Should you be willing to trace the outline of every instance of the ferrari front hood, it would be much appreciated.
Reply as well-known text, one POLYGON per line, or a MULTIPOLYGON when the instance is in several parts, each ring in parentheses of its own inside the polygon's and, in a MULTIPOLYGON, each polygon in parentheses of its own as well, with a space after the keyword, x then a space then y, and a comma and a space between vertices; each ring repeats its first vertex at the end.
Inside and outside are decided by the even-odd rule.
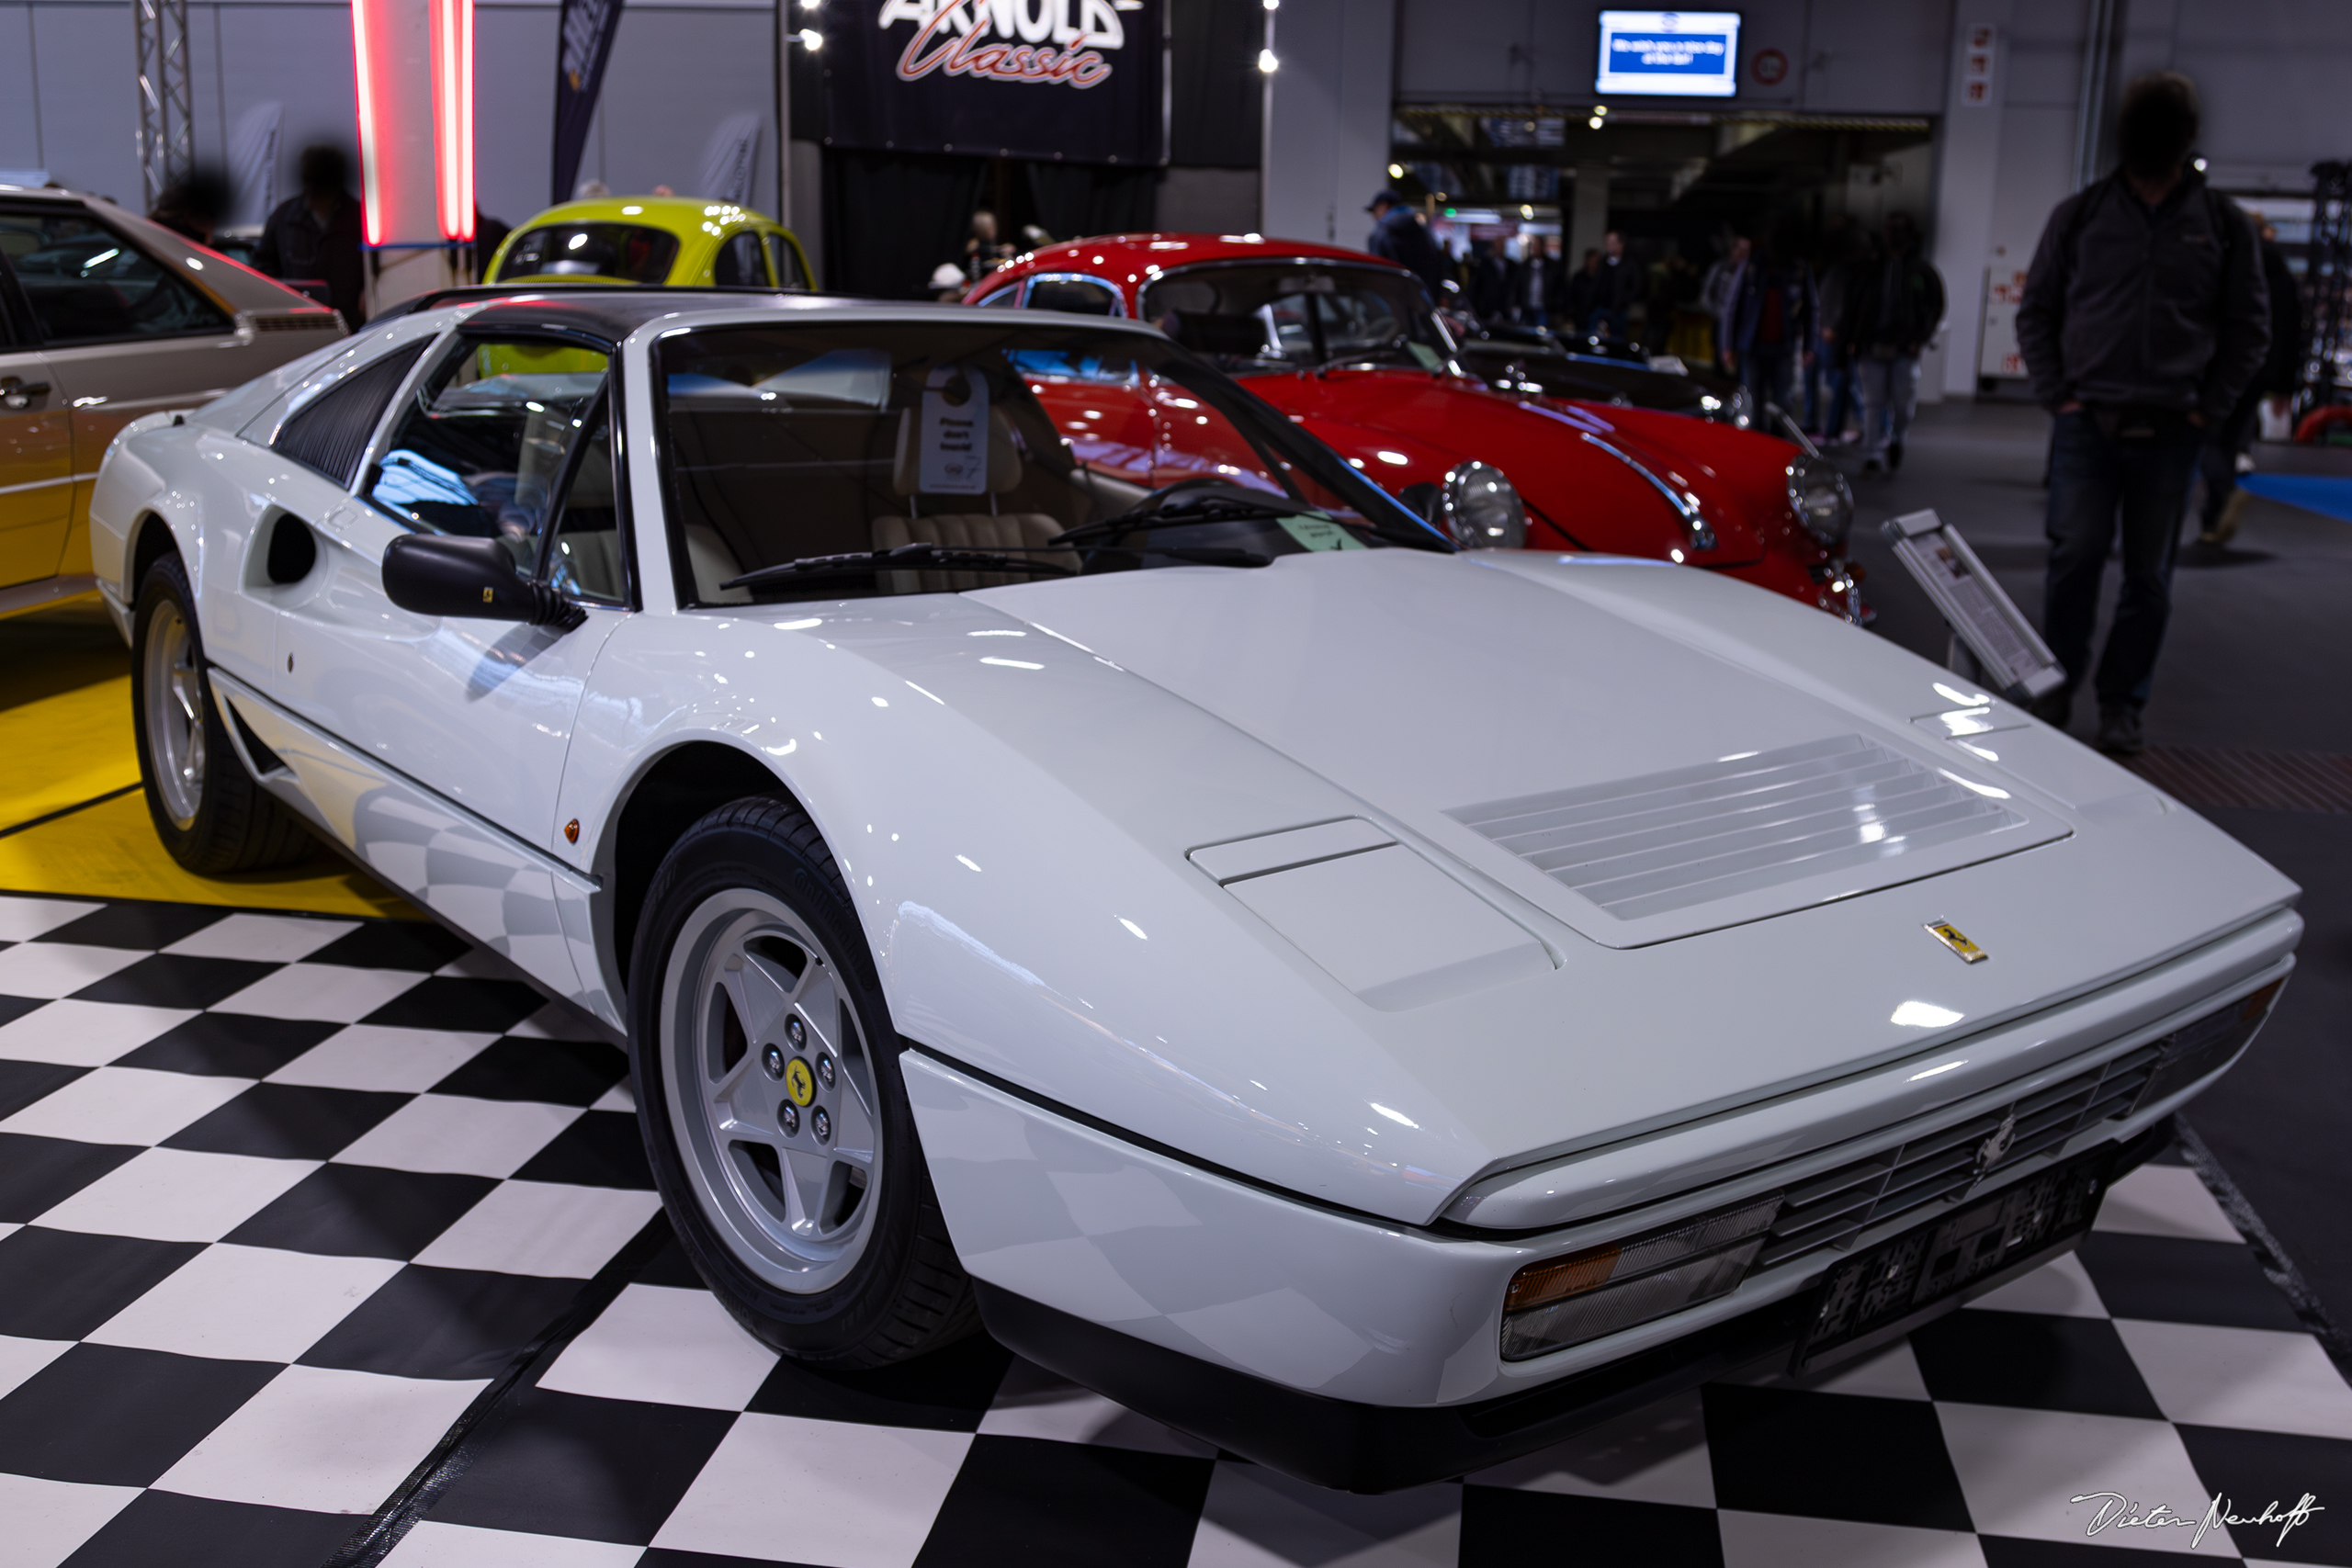
MULTIPOLYGON (((1513 558, 1385 550, 1285 557, 1265 570, 1150 570, 989 591, 975 596, 1079 644, 1204 710, 1330 782, 1383 819, 1604 945, 1633 948, 1755 920, 1950 871, 2066 836, 2066 823, 1909 727, 1775 678, 1509 570, 1513 558)), ((1672 570, 1594 561, 1584 572, 1672 570)))

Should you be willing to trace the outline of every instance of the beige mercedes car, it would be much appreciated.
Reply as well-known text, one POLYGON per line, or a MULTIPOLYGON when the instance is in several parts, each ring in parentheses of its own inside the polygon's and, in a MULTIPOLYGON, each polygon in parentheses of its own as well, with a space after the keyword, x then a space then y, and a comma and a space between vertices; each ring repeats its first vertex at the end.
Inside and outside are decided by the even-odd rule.
POLYGON ((0 617, 93 592, 88 530, 89 498, 102 456, 120 426, 147 412, 194 405, 345 335, 340 316, 270 278, 95 197, 0 185, 0 617))

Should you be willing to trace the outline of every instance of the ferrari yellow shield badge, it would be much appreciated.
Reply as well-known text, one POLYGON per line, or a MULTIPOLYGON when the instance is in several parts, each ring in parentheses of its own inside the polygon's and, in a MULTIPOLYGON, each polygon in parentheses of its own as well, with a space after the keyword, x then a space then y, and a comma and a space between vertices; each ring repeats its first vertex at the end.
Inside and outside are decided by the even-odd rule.
POLYGON ((1928 922, 1925 929, 1965 962, 1973 964, 1986 960, 1990 955, 1949 921, 1928 922))
POLYGON ((795 1057, 787 1065, 784 1078, 785 1087, 793 1103, 805 1108, 814 1100, 815 1086, 811 1071, 805 1058, 795 1057))

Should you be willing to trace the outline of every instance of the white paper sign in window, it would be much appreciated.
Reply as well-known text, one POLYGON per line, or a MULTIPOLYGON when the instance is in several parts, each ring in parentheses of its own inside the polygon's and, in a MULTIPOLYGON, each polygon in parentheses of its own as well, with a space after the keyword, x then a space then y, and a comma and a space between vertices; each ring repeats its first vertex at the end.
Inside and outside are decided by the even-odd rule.
POLYGON ((986 380, 956 366, 934 367, 927 376, 921 410, 919 489, 925 493, 981 494, 988 491, 989 400, 986 380))

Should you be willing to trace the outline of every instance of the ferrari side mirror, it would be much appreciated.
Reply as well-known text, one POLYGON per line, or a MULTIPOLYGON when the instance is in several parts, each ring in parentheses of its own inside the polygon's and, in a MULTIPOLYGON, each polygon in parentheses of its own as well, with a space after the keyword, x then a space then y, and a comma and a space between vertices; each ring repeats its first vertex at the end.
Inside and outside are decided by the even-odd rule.
POLYGON ((494 539, 428 535, 397 536, 386 548, 380 574, 386 595, 394 605, 418 615, 478 618, 573 628, 584 622, 586 613, 548 586, 520 577, 505 547, 494 539))

